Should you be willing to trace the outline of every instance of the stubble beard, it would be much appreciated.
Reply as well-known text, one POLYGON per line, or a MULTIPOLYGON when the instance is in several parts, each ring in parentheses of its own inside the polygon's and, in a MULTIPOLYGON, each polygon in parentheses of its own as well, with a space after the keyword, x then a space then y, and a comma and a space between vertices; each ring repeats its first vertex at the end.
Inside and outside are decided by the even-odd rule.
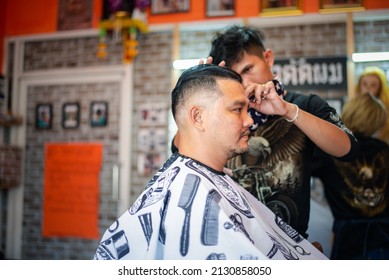
POLYGON ((246 141, 246 147, 242 147, 240 144, 236 149, 231 150, 229 154, 228 159, 234 158, 234 157, 244 153, 247 152, 249 147, 248 146, 248 141, 246 141))

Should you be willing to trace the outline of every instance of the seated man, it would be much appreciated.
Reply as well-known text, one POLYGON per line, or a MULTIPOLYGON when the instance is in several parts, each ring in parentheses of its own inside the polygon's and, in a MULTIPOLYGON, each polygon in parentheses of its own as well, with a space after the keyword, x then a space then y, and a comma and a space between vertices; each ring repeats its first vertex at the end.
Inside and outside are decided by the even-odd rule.
POLYGON ((123 214, 104 234, 93 259, 277 259, 326 259, 326 257, 292 228, 223 172, 227 160, 248 150, 249 128, 254 122, 248 113, 249 100, 245 93, 240 75, 227 68, 205 64, 190 68, 181 75, 172 93, 172 112, 180 132, 179 152, 172 155, 147 185, 145 190, 130 209, 123 214))

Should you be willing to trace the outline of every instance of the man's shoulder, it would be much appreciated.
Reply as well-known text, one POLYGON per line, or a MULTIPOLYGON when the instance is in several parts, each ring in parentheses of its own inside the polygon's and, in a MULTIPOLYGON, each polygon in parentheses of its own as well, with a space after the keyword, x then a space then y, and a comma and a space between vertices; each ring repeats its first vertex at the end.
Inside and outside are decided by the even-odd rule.
POLYGON ((370 137, 366 138, 357 137, 358 140, 361 146, 361 149, 370 150, 374 149, 379 150, 382 152, 389 152, 389 147, 388 143, 385 142, 380 139, 374 137, 370 137))
POLYGON ((311 93, 305 93, 299 92, 287 91, 286 96, 285 94, 284 99, 288 102, 293 103, 297 105, 302 109, 306 111, 313 112, 328 106, 325 100, 318 95, 311 93))

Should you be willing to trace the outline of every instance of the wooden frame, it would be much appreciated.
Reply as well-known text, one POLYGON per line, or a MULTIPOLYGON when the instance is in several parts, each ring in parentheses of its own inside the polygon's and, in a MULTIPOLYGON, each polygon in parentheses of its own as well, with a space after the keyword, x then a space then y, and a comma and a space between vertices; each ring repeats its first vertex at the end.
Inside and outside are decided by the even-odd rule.
POLYGON ((43 104, 38 104, 36 105, 35 116, 36 124, 36 128, 41 129, 50 129, 52 126, 52 119, 53 113, 52 108, 52 104, 48 103, 41 103, 43 104))
POLYGON ((79 0, 75 1, 71 0, 59 0, 58 7, 58 30, 62 31, 63 30, 86 29, 91 27, 92 23, 92 12, 93 0, 79 0))
POLYGON ((90 104, 90 125, 93 127, 102 127, 107 125, 108 121, 108 103, 104 101, 95 101, 90 104))
POLYGON ((330 12, 344 12, 357 11, 361 11, 365 10, 364 5, 364 1, 362 0, 320 0, 320 5, 319 12, 323 13, 330 12))
POLYGON ((300 15, 303 13, 302 8, 302 0, 294 0, 288 1, 282 0, 274 1, 264 0, 260 0, 260 15, 263 16, 281 16, 300 15))
POLYGON ((221 0, 207 0, 206 3, 206 16, 208 17, 229 16, 234 16, 235 14, 235 0, 227 0, 229 1, 221 0))
POLYGON ((161 14, 178 13, 189 12, 190 8, 190 0, 166 0, 168 1, 160 0, 152 0, 151 3, 151 14, 156 15, 161 14))
POLYGON ((139 119, 139 125, 142 126, 152 126, 165 125, 167 120, 167 114, 169 106, 167 103, 161 102, 152 102, 148 103, 143 103, 138 105, 137 107, 139 119))
POLYGON ((62 127, 66 129, 71 129, 76 128, 79 126, 80 122, 80 104, 78 103, 65 103, 62 107, 62 127))

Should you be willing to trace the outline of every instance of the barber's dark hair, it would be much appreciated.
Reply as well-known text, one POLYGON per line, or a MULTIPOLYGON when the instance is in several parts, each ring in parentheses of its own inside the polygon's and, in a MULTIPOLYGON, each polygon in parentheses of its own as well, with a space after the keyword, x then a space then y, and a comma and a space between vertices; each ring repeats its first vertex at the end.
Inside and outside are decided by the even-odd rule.
POLYGON ((266 50, 264 44, 265 37, 263 33, 255 28, 251 27, 236 25, 232 25, 223 32, 217 33, 212 40, 212 45, 211 50, 209 56, 213 56, 213 64, 217 65, 222 61, 226 61, 226 67, 230 68, 233 63, 239 62, 245 52, 256 55, 262 58, 263 54, 262 53, 266 50))
POLYGON ((199 64, 188 69, 183 72, 177 82, 175 87, 172 92, 171 97, 171 106, 174 119, 176 117, 177 107, 181 105, 184 101, 188 94, 194 94, 200 90, 204 91, 204 89, 213 92, 217 92, 218 88, 217 79, 225 79, 234 80, 242 84, 242 79, 240 75, 234 71, 228 68, 210 64, 199 64))

